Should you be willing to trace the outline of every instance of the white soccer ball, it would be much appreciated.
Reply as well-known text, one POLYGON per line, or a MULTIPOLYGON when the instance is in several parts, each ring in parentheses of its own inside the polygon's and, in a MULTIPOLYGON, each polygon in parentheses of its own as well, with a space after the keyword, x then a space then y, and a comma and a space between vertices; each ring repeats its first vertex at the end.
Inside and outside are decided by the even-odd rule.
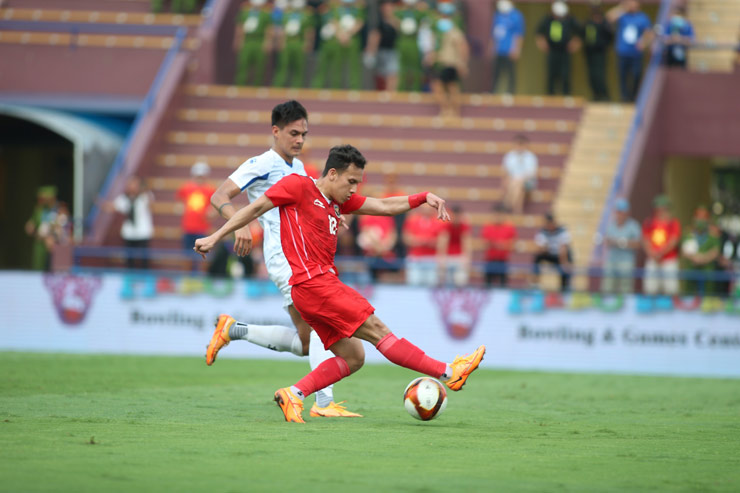
POLYGON ((411 416, 417 419, 425 421, 431 420, 438 416, 445 410, 447 403, 447 395, 446 390, 443 384, 437 380, 429 377, 421 377, 415 379, 409 383, 404 392, 404 406, 411 416))

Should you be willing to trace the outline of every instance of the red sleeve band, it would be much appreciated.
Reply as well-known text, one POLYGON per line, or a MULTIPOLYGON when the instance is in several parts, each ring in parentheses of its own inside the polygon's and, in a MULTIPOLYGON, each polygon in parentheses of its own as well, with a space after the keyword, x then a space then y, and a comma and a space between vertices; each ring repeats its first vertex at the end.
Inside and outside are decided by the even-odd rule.
POLYGON ((422 193, 415 194, 408 197, 410 207, 413 209, 418 207, 425 203, 426 203, 428 192, 420 192, 422 193))

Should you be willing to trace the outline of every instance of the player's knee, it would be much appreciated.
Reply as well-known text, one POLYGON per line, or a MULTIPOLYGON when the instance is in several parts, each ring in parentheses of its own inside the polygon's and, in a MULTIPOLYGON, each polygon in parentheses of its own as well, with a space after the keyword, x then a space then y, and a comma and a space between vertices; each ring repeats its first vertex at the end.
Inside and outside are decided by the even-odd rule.
POLYGON ((345 359, 349 368, 350 373, 354 373, 360 369, 361 369, 364 364, 364 354, 356 354, 358 355, 353 355, 345 359))

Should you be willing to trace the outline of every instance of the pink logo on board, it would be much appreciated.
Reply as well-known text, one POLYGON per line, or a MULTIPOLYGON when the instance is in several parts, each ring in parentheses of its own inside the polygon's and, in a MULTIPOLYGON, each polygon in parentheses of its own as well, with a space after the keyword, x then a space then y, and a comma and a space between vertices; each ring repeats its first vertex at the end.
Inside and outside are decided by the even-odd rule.
POLYGON ((50 274, 44 276, 44 283, 50 293, 57 313, 62 322, 68 325, 78 325, 83 321, 89 310, 96 292, 103 282, 97 277, 78 276, 67 274, 50 274))
POLYGON ((482 309, 488 301, 488 292, 481 290, 453 288, 454 289, 441 288, 433 290, 433 296, 448 334, 454 339, 466 339, 471 335, 477 324, 482 309))

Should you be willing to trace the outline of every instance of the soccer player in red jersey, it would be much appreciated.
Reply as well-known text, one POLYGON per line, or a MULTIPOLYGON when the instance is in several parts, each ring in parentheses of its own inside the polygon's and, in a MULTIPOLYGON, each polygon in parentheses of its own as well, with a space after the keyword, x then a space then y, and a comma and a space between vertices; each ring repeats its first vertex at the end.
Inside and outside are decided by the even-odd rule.
POLYGON ((362 181, 366 160, 356 148, 348 145, 331 148, 322 176, 317 180, 293 174, 285 177, 258 199, 239 211, 217 231, 208 237, 196 240, 194 250, 204 256, 224 237, 275 207, 279 207, 282 247, 292 269, 291 283, 294 306, 319 335, 326 348, 336 355, 325 361, 291 387, 279 389, 274 396, 287 421, 302 422, 303 399, 315 391, 340 380, 361 368, 364 362, 364 349, 360 339, 371 342, 390 362, 443 380, 452 391, 460 390, 469 376, 478 366, 485 352, 484 345, 466 357, 458 357, 450 364, 430 358, 420 349, 405 339, 398 339, 374 313, 374 309, 363 296, 339 280, 334 262, 337 241, 336 237, 341 214, 397 215, 424 204, 436 208, 438 219, 449 220, 444 200, 429 192, 406 196, 378 199, 356 195, 357 187, 362 181))

